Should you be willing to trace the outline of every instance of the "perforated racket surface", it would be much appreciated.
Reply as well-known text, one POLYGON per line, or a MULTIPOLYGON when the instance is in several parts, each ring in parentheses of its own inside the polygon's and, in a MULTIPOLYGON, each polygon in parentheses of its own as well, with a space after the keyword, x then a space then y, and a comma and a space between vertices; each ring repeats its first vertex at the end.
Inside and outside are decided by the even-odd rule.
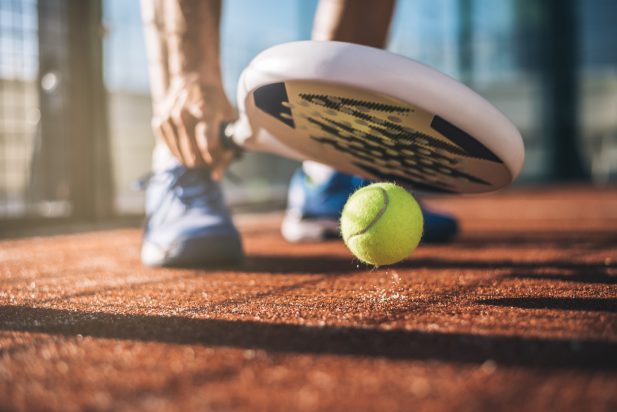
MULTIPOLYGON (((423 107, 421 96, 397 97, 391 95, 386 89, 392 90, 392 79, 388 77, 386 88, 384 81, 370 78, 370 69, 364 68, 367 77, 362 80, 341 78, 341 68, 332 59, 332 50, 328 49, 323 54, 323 43, 300 42, 311 50, 318 45, 317 57, 326 55, 325 60, 299 69, 295 67, 285 69, 285 63, 277 62, 282 66, 264 75, 263 66, 264 60, 271 69, 273 59, 256 59, 245 72, 241 84, 246 88, 248 83, 254 82, 257 86, 240 92, 239 98, 243 99, 242 112, 246 118, 245 131, 250 137, 241 138, 241 144, 301 159, 317 160, 345 172, 363 176, 370 179, 392 181, 423 191, 464 193, 485 192, 510 184, 521 165, 513 165, 512 154, 503 156, 496 153, 495 147, 503 149, 503 133, 487 145, 487 138, 479 139, 447 118, 448 111, 436 113, 423 107), (298 77, 297 70, 306 72, 298 77)), ((395 56, 380 50, 351 45, 351 51, 377 51, 380 56, 395 56)), ((399 80, 402 89, 423 91, 416 86, 406 84, 404 80, 399 80)), ((348 55, 350 49, 344 43, 335 43, 334 52, 341 44, 348 55)), ((479 97, 475 93, 469 104, 476 104, 479 97)), ((484 115, 492 115, 495 122, 495 113, 489 112, 484 115)), ((510 140, 520 138, 517 132, 510 140)), ((416 70, 415 75, 426 75, 416 70)), ((427 81, 436 81, 430 75, 427 81)), ((428 95, 427 101, 436 98, 428 95)), ((496 110, 482 99, 483 103, 496 110)))

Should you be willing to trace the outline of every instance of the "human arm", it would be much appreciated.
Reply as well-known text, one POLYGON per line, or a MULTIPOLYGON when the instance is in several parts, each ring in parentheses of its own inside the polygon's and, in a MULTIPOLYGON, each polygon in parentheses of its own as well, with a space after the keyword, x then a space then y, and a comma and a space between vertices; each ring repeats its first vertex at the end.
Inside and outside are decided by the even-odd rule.
POLYGON ((213 178, 220 179, 225 168, 234 157, 234 153, 220 145, 219 132, 221 123, 233 121, 235 113, 225 93, 220 65, 220 36, 219 32, 221 8, 221 0, 142 0, 142 13, 145 26, 154 113, 153 128, 157 136, 164 141, 175 156, 188 167, 210 167, 213 178))

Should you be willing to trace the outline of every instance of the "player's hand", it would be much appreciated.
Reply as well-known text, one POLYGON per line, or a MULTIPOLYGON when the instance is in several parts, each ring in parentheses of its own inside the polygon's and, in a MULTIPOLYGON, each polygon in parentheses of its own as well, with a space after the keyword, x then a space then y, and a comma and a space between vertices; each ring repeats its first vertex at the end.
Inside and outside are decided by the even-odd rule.
POLYGON ((222 123, 230 122, 235 118, 235 114, 222 86, 211 86, 202 84, 195 78, 185 78, 173 80, 165 99, 158 106, 152 123, 155 134, 165 142, 173 154, 186 166, 190 168, 206 167, 211 169, 212 178, 219 181, 223 176, 224 170, 235 157, 235 152, 223 146, 219 133, 222 123))

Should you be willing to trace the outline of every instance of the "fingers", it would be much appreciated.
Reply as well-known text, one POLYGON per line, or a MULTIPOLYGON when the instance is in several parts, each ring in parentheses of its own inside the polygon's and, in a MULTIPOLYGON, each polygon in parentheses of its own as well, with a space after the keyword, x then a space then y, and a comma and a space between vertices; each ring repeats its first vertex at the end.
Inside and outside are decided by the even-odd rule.
POLYGON ((235 152, 224 147, 221 143, 219 133, 221 120, 214 120, 209 122, 203 121, 198 122, 195 128, 195 137, 201 153, 205 161, 210 167, 212 171, 212 179, 217 180, 222 179, 224 171, 229 164, 237 157, 235 152))
POLYGON ((228 166, 234 161, 236 157, 236 153, 230 150, 226 150, 221 156, 215 167, 213 168, 211 173, 213 180, 218 181, 224 177, 224 173, 228 166))
POLYGON ((213 178, 217 179, 214 175, 214 171, 220 168, 220 164, 223 159, 222 158, 224 151, 221 150, 220 138, 219 133, 220 119, 213 119, 207 126, 205 129, 205 135, 208 151, 212 157, 212 161, 211 165, 213 173, 213 178))
POLYGON ((205 162, 194 138, 194 129, 197 121, 184 107, 186 100, 186 93, 179 93, 174 101, 168 103, 167 107, 162 111, 166 115, 162 118, 155 118, 153 121, 153 127, 155 134, 165 142, 174 156, 183 164, 188 167, 203 167, 211 161, 205 162))
MULTIPOLYGON (((210 167, 214 169, 227 166, 235 157, 235 153, 222 147, 218 133, 218 127, 209 127, 207 123, 194 118, 188 111, 177 110, 167 119, 162 121, 158 119, 153 120, 153 129, 158 138, 165 142, 174 156, 183 164, 189 167, 210 167)), ((213 126, 222 122, 209 122, 213 126)))
POLYGON ((171 120, 170 114, 175 106, 178 95, 172 95, 173 100, 168 100, 161 109, 156 111, 161 113, 152 119, 152 127, 155 134, 158 138, 165 142, 171 152, 180 162, 185 163, 179 144, 178 135, 175 124, 171 120))
POLYGON ((189 168, 206 167, 211 169, 213 178, 218 180, 222 178, 224 170, 235 157, 235 151, 227 149, 220 141, 219 130, 223 121, 228 121, 234 118, 234 113, 223 90, 216 88, 204 87, 198 84, 184 83, 173 89, 163 107, 156 111, 157 115, 153 120, 153 129, 156 135, 166 143, 173 155, 189 168))
POLYGON ((196 140, 203 155, 212 172, 212 178, 215 180, 222 180, 225 169, 239 156, 237 151, 224 145, 221 139, 220 133, 222 124, 231 122, 232 116, 228 114, 225 116, 218 116, 216 120, 204 121, 198 122, 196 126, 196 140))
POLYGON ((212 164, 212 157, 208 149, 208 144, 207 140, 206 135, 207 126, 205 121, 198 121, 195 126, 195 140, 199 151, 206 164, 212 164))
POLYGON ((173 126, 167 121, 158 118, 154 118, 152 122, 152 127, 156 137, 164 142, 175 157, 182 162, 182 156, 178 146, 175 137, 175 130, 173 126))
POLYGON ((172 113, 171 120, 176 130, 176 137, 183 161, 185 165, 192 168, 203 167, 207 166, 211 162, 208 162, 204 159, 196 141, 195 132, 195 127, 198 121, 186 108, 185 104, 186 98, 186 94, 177 101, 177 106, 172 113))

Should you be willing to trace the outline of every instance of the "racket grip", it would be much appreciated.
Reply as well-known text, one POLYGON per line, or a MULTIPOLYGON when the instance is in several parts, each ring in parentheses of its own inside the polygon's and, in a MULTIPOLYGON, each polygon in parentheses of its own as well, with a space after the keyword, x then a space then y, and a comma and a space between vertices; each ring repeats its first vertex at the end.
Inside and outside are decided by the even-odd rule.
POLYGON ((226 149, 234 151, 236 158, 241 157, 243 150, 238 144, 236 144, 233 138, 234 134, 234 130, 233 123, 222 122, 220 126, 220 132, 219 130, 220 139, 221 143, 226 149))

